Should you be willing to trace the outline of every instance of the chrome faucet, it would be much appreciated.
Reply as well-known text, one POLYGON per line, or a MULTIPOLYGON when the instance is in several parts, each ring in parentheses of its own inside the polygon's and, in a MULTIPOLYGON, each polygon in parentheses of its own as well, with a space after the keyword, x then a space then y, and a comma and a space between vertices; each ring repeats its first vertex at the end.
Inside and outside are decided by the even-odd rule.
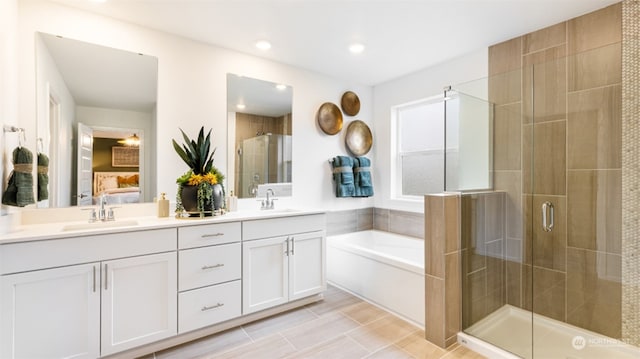
POLYGON ((275 208, 274 207, 274 201, 278 199, 272 197, 275 197, 275 193, 274 193, 273 189, 269 188, 266 192, 266 200, 262 200, 261 203, 261 210, 266 210, 275 208))
POLYGON ((86 208, 82 210, 90 210, 90 215, 89 222, 92 223, 98 221, 104 222, 107 221, 115 221, 114 209, 120 207, 110 207, 107 212, 105 207, 107 203, 107 199, 106 194, 102 194, 99 198, 99 202, 100 206, 97 210, 96 214, 96 208, 90 207, 92 208, 86 208))
POLYGON ((101 221, 105 221, 107 217, 105 207, 107 200, 106 195, 104 192, 100 197, 99 201, 100 207, 98 211, 98 219, 101 221))

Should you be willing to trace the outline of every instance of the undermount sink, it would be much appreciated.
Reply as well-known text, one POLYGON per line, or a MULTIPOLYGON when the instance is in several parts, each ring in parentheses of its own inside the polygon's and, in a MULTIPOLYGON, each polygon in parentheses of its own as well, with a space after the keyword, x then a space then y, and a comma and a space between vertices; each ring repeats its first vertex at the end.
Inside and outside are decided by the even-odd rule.
POLYGON ((297 209, 285 208, 280 209, 274 209, 262 210, 258 209, 244 210, 228 212, 223 216, 217 218, 242 217, 261 217, 276 216, 282 214, 286 214, 299 212, 301 211, 297 209))
POLYGON ((90 223, 81 223, 65 225, 62 229, 62 231, 89 230, 94 229, 113 228, 131 226, 135 226, 139 223, 135 220, 118 220, 116 221, 108 221, 102 222, 102 221, 90 223))

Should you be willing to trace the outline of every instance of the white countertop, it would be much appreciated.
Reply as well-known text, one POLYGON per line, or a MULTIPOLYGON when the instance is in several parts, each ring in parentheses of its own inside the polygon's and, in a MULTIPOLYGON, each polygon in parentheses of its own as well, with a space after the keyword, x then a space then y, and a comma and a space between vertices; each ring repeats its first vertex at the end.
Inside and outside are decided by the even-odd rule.
POLYGON ((119 218, 113 222, 98 222, 90 224, 86 221, 68 221, 40 224, 17 225, 10 233, 0 235, 0 245, 22 242, 66 238, 92 235, 117 233, 189 226, 264 219, 282 217, 287 217, 326 213, 322 210, 280 209, 273 210, 262 210, 230 212, 223 215, 201 218, 192 218, 178 219, 174 217, 159 218, 154 216, 131 217, 119 218), (80 228, 68 230, 73 227, 80 228))

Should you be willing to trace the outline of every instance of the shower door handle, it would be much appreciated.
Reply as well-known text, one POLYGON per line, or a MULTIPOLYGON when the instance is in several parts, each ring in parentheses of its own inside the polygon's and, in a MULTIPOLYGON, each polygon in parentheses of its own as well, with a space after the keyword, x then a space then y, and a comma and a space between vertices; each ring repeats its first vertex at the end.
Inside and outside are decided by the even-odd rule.
POLYGON ((542 226, 544 231, 546 232, 550 232, 553 230, 554 224, 554 207, 552 203, 548 201, 542 204, 542 226), (549 223, 548 221, 549 218, 549 223))

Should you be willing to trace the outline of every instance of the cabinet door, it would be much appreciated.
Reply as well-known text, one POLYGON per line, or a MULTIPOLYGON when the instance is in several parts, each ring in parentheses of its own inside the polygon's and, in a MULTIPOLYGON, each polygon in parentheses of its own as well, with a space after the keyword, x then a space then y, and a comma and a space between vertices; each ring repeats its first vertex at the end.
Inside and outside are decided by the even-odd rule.
POLYGON ((266 239, 243 242, 243 314, 251 313, 288 302, 288 286, 287 249, 288 237, 275 237, 266 239))
POLYGON ((99 264, 95 263, 29 272, 0 277, 0 358, 95 358, 100 356, 100 311, 99 264))
POLYGON ((128 258, 104 262, 102 266, 102 351, 103 356, 175 335, 177 331, 177 256, 175 252, 128 258))
POLYGON ((318 231, 316 232, 294 235, 290 237, 289 276, 289 300, 295 300, 321 292, 326 289, 326 262, 325 235, 324 231, 318 231))

